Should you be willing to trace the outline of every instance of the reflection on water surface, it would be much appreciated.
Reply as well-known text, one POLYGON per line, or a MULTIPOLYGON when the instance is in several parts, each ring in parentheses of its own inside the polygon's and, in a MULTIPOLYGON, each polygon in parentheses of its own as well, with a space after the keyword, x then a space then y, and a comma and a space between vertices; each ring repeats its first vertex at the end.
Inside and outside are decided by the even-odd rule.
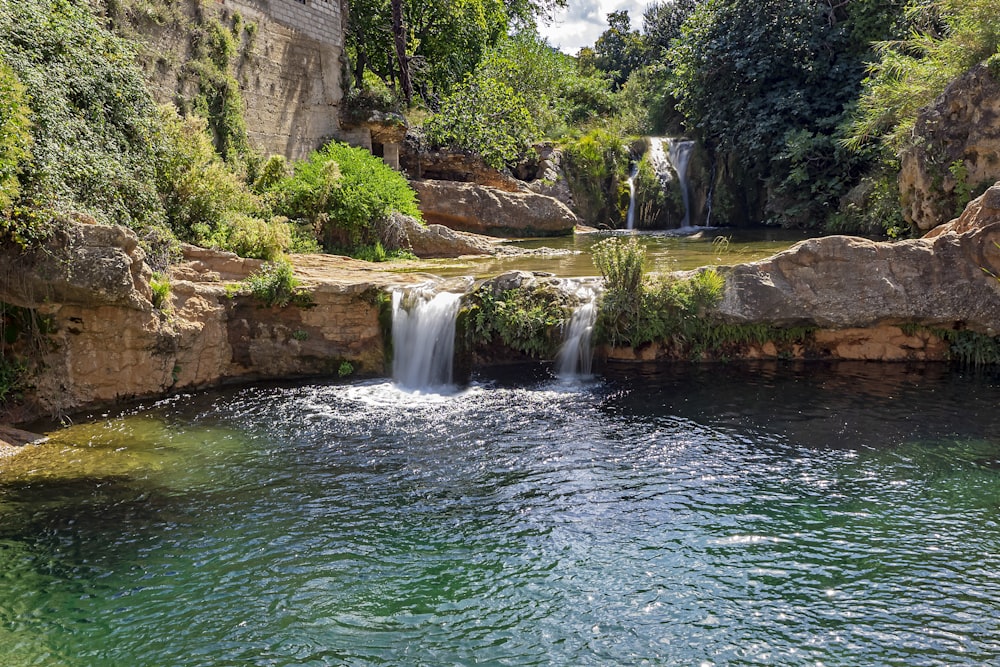
POLYGON ((998 377, 939 366, 773 365, 612 367, 589 383, 559 383, 540 365, 492 371, 454 395, 416 396, 380 382, 249 388, 187 397, 66 429, 28 456, 0 463, 0 663, 7 665, 436 665, 440 664, 595 665, 677 664, 974 665, 990 663, 1000 651, 996 601, 1000 596, 1000 426, 998 377))

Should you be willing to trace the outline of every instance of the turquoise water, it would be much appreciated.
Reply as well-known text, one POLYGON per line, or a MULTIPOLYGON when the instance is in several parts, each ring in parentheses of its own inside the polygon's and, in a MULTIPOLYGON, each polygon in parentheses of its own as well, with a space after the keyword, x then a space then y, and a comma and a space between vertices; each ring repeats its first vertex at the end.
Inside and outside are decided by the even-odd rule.
POLYGON ((396 268, 403 271, 421 271, 444 277, 474 276, 478 278, 487 278, 512 270, 549 272, 562 277, 579 277, 599 275, 592 261, 591 247, 612 235, 635 238, 646 251, 647 269, 654 272, 689 270, 704 266, 726 266, 760 260, 787 249, 797 242, 811 237, 804 232, 769 228, 747 229, 707 228, 693 234, 679 235, 675 232, 593 233, 510 242, 510 246, 532 249, 545 248, 571 252, 557 255, 536 255, 490 258, 473 258, 426 260, 405 263, 396 268))
POLYGON ((0 462, 0 665, 140 666, 209 665, 974 665, 994 663, 1000 652, 1000 379, 940 366, 679 366, 610 368, 592 382, 559 383, 541 366, 517 367, 485 374, 455 396, 421 396, 399 392, 386 382, 260 387, 179 398, 71 427, 25 457, 0 462))

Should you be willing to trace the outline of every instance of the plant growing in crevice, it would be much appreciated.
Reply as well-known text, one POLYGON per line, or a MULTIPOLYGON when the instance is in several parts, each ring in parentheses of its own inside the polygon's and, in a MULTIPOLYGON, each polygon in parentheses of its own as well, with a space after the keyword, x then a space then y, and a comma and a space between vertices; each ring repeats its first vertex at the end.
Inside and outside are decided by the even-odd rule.
POLYGON ((171 286, 169 278, 166 274, 158 272, 154 272, 150 280, 150 285, 152 296, 151 301, 154 308, 166 312, 170 310, 171 306, 170 298, 171 294, 171 286))
POLYGON ((554 290, 543 288, 521 287, 504 291, 497 294, 488 287, 479 290, 470 297, 470 305, 463 316, 469 324, 466 330, 471 342, 489 344, 498 339, 505 347, 533 358, 548 359, 553 357, 561 342, 559 334, 567 319, 567 311, 563 296, 554 290))
POLYGON ((259 271, 249 276, 243 283, 243 287, 256 299, 267 307, 285 307, 289 305, 295 305, 299 307, 307 307, 313 305, 309 293, 300 287, 300 281, 295 277, 291 263, 285 259, 280 259, 275 261, 264 264, 259 271))

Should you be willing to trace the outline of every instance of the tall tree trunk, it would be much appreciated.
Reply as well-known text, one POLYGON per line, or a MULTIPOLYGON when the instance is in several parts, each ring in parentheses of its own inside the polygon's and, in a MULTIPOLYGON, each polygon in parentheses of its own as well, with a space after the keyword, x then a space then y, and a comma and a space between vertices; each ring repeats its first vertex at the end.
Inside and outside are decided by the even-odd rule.
POLYGON ((367 64, 367 53, 361 48, 357 48, 356 59, 354 71, 354 87, 359 90, 364 90, 363 77, 367 64))
POLYGON ((413 92, 409 71, 409 59, 406 54, 407 46, 406 32, 403 22, 403 13, 402 0, 391 0, 393 34, 400 77, 400 82, 407 106, 411 105, 413 92))

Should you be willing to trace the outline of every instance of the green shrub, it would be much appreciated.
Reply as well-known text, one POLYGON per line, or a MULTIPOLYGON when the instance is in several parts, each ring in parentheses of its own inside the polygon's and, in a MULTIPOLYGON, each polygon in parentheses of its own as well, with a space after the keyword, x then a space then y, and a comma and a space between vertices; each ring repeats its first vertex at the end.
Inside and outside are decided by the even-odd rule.
POLYGON ((564 163, 568 182, 571 188, 578 213, 590 224, 609 224, 617 227, 622 225, 625 216, 619 203, 619 192, 627 181, 630 157, 623 135, 608 129, 595 129, 577 140, 566 144, 564 152, 564 163))
POLYGON ((294 245, 291 227, 286 219, 277 217, 267 221, 239 213, 231 213, 226 217, 224 224, 218 232, 208 239, 205 245, 232 252, 244 257, 268 260, 275 260, 294 245))
POLYGON ((299 281, 294 275, 293 268, 288 260, 280 259, 264 265, 259 272, 253 274, 246 279, 243 284, 252 296, 268 307, 283 307, 293 304, 301 306, 309 305, 309 295, 299 288, 299 281))
POLYGON ((605 280, 605 291, 601 299, 596 326, 597 340, 616 346, 636 347, 654 341, 668 341, 689 352, 700 350, 712 325, 704 318, 707 310, 721 299, 725 283, 721 275, 710 269, 701 271, 684 280, 669 275, 647 280, 643 274, 645 251, 632 239, 611 238, 594 246, 594 261, 605 280))
POLYGON ((469 331, 478 341, 489 343, 498 337, 507 348, 541 359, 551 358, 556 352, 561 341, 558 334, 566 320, 566 310, 560 296, 552 291, 529 288, 519 288, 506 291, 497 296, 487 288, 475 292, 469 313, 471 325, 469 331))
POLYGON ((443 103, 440 112, 429 118, 423 125, 428 138, 434 145, 466 150, 481 156, 486 163, 497 169, 502 169, 506 164, 514 162, 521 156, 538 132, 524 98, 508 84, 494 77, 474 77, 470 75, 443 103))
POLYGON ((276 212, 291 219, 298 219, 317 228, 327 251, 340 247, 355 247, 374 244, 378 239, 376 223, 395 211, 421 219, 421 215, 416 202, 416 196, 404 177, 368 151, 337 142, 332 142, 306 160, 295 165, 294 174, 280 181, 271 191, 276 212))
POLYGON ((234 220, 236 216, 265 211, 265 205, 225 163, 215 151, 205 118, 193 116, 182 118, 170 107, 161 107, 159 117, 159 147, 156 164, 156 183, 161 195, 169 226, 180 239, 200 245, 211 245, 211 240, 227 233, 227 222, 234 220))
POLYGON ((645 251, 633 237, 626 240, 616 237, 612 237, 595 244, 592 249, 593 261, 595 265, 604 277, 607 290, 632 294, 639 294, 643 281, 645 257, 645 251))
POLYGON ((170 309, 170 301, 171 287, 169 277, 161 272, 154 272, 150 280, 150 285, 152 292, 152 304, 154 308, 165 311, 170 309))
POLYGON ((338 377, 343 378, 350 376, 354 373, 354 368, 352 364, 347 361, 342 361, 338 368, 338 377))

